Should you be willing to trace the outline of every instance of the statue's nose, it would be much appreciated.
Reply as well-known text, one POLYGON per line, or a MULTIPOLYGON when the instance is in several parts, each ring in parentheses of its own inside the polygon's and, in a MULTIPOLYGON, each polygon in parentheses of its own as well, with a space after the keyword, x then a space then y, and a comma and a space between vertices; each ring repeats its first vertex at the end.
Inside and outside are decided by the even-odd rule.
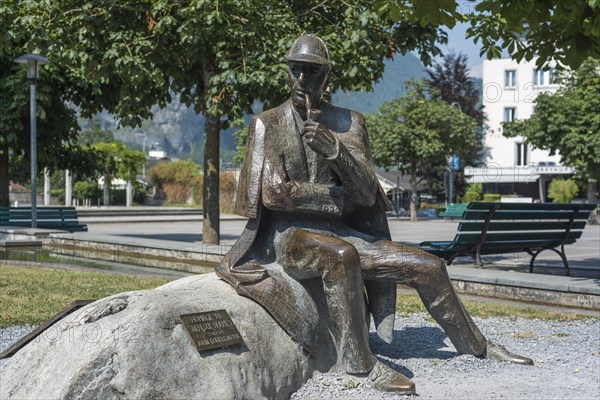
POLYGON ((299 83, 303 84, 305 81, 305 75, 303 71, 301 72, 300 73, 300 74, 298 78, 299 83))

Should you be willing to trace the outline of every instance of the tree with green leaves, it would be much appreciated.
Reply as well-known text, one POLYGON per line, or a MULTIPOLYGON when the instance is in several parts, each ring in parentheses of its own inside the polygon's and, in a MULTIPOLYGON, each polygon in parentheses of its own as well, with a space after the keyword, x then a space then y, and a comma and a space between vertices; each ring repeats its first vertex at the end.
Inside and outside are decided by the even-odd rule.
MULTIPOLYGON (((48 46, 38 45, 37 37, 45 34, 43 26, 39 26, 38 16, 45 13, 44 8, 46 4, 13 0, 3 0, 0 4, 0 194, 0 206, 9 206, 9 184, 11 179, 23 182, 30 179, 22 173, 27 170, 30 162, 29 89, 24 66, 13 62, 17 57, 30 52, 48 55, 48 46)), ((39 172, 46 168, 52 171, 67 169, 86 175, 95 169, 91 155, 76 144, 79 130, 75 108, 67 106, 67 102, 73 98, 66 93, 84 93, 86 88, 70 78, 56 63, 41 67, 37 88, 37 145, 39 150, 37 155, 39 172)))
MULTIPOLYGON (((463 170, 465 166, 478 166, 482 164, 483 153, 482 134, 485 117, 480 99, 480 94, 476 87, 474 79, 469 75, 469 69, 467 63, 467 56, 461 53, 457 54, 451 53, 445 55, 441 61, 434 63, 433 67, 427 70, 429 85, 437 89, 441 100, 460 109, 464 113, 474 119, 477 123, 478 139, 473 146, 464 149, 464 157, 460 157, 460 167, 455 174, 454 185, 454 191, 458 194, 462 194, 466 188, 466 181, 463 170)), ((436 181, 435 176, 429 181, 436 181)))
POLYGON ((453 154, 464 156, 465 150, 476 142, 476 122, 457 108, 441 100, 436 89, 431 87, 424 81, 409 81, 406 95, 383 104, 377 113, 367 118, 374 161, 376 165, 386 168, 398 167, 401 172, 408 174, 411 193, 410 213, 412 222, 417 220, 417 186, 432 173, 432 169, 444 170, 447 157, 453 154))
POLYGON ((588 201, 597 203, 597 183, 600 178, 600 60, 589 59, 582 64, 580 68, 566 75, 559 90, 553 93, 542 93, 537 97, 534 111, 531 117, 525 120, 519 120, 503 124, 503 134, 508 137, 515 137, 520 136, 526 139, 528 143, 540 149, 549 150, 551 155, 559 153, 563 164, 574 167, 579 175, 588 180, 588 201))
POLYGON ((430 86, 438 89, 440 98, 447 103, 458 107, 461 111, 474 119, 479 127, 483 126, 485 117, 480 100, 480 95, 473 79, 469 74, 469 69, 467 63, 468 59, 466 55, 461 53, 449 53, 444 56, 441 61, 433 63, 433 66, 426 71, 429 76, 427 80, 430 86))
POLYGON ((600 59, 600 0, 580 0, 560 1, 538 0, 472 0, 466 1, 448 0, 430 1, 408 0, 375 0, 372 7, 379 14, 396 21, 410 21, 417 22, 424 26, 432 25, 436 27, 444 26, 452 29, 457 22, 467 22, 471 25, 467 32, 468 37, 481 44, 481 55, 486 55, 488 59, 500 57, 504 49, 515 60, 530 60, 537 56, 537 67, 544 67, 549 61, 554 60, 573 69, 578 68, 585 59, 589 57, 600 59))
POLYGON ((365 90, 382 75, 384 57, 416 49, 424 61, 441 52, 435 45, 447 38, 438 28, 405 21, 394 23, 377 15, 366 0, 305 1, 237 0, 174 2, 170 0, 136 0, 112 1, 49 0, 42 3, 8 1, 18 12, 6 20, 8 33, 23 26, 18 48, 35 50, 50 57, 54 65, 47 70, 60 81, 69 83, 60 93, 64 99, 78 106, 83 117, 88 118, 103 109, 113 113, 126 125, 134 125, 151 116, 151 107, 156 104, 163 106, 171 100, 171 93, 180 93, 182 101, 205 115, 204 172, 205 177, 203 238, 206 243, 217 243, 219 239, 219 133, 250 110, 257 101, 268 107, 281 102, 287 95, 284 57, 293 40, 303 32, 316 33, 326 41, 333 55, 333 67, 345 71, 330 82, 330 89, 365 90))
POLYGON ((81 131, 78 136, 78 143, 83 146, 90 146, 98 142, 111 143, 115 141, 114 133, 112 131, 102 128, 99 121, 94 118, 89 120, 89 124, 88 128, 81 131))
POLYGON ((98 158, 98 170, 104 181, 104 206, 109 205, 109 194, 111 182, 115 179, 122 179, 128 182, 135 181, 136 175, 141 172, 143 164, 147 161, 143 152, 129 150, 123 143, 110 143, 98 142, 93 145, 92 148, 98 158))

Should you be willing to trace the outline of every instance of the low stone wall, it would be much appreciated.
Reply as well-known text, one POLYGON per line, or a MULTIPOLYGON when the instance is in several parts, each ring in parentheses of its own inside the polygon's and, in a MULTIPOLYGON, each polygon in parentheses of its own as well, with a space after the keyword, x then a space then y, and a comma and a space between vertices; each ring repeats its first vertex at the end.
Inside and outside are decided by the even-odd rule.
POLYGON ((208 246, 204 245, 200 248, 194 248, 179 250, 151 247, 146 247, 135 244, 109 243, 106 242, 53 237, 44 243, 44 247, 57 255, 73 257, 89 258, 126 264, 132 264, 158 268, 162 268, 194 273, 202 273, 213 272, 215 267, 229 249, 229 246, 208 246))
POLYGON ((600 310, 600 296, 596 294, 571 292, 567 291, 559 291, 520 287, 514 286, 456 280, 451 280, 459 293, 479 295, 509 300, 526 302, 556 306, 573 307, 594 310, 600 310))

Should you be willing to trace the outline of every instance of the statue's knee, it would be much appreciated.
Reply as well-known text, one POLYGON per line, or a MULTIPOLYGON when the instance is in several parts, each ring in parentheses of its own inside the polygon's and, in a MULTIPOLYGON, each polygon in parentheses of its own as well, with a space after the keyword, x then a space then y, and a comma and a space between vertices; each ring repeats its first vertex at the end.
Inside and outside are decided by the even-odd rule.
POLYGON ((336 245, 335 248, 331 248, 332 252, 331 257, 329 257, 328 264, 325 269, 327 270, 326 276, 323 277, 332 280, 344 277, 346 279, 353 276, 358 276, 361 274, 360 265, 360 258, 357 250, 350 244, 344 242, 336 245))
POLYGON ((343 245, 338 248, 337 252, 340 263, 346 266, 356 265, 360 265, 360 257, 356 248, 352 245, 348 243, 344 243, 343 245))
POLYGON ((434 256, 428 256, 418 264, 421 266, 414 270, 415 274, 415 282, 421 285, 425 284, 430 285, 434 282, 442 282, 446 279, 447 275, 446 265, 444 260, 434 256))

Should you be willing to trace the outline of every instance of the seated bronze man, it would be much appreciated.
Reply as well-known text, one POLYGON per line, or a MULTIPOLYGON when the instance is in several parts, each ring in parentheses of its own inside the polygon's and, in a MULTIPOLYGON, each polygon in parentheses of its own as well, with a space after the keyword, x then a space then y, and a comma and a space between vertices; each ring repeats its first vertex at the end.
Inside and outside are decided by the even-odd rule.
POLYGON ((217 270, 218 275, 235 287, 238 293, 256 300, 275 318, 287 332, 310 352, 314 344, 311 328, 304 323, 303 314, 310 311, 310 305, 290 281, 301 281, 319 277, 326 297, 330 331, 346 372, 352 374, 366 374, 375 389, 410 394, 415 392, 415 386, 409 379, 378 361, 369 348, 366 306, 373 316, 379 336, 387 342, 391 342, 395 309, 396 284, 403 284, 415 288, 432 317, 440 324, 459 352, 480 357, 491 357, 532 365, 531 359, 509 353, 506 349, 487 341, 468 314, 454 291, 443 260, 412 247, 391 241, 385 213, 389 205, 375 175, 364 117, 360 113, 332 106, 321 100, 331 73, 330 56, 324 42, 314 35, 303 35, 294 42, 287 56, 288 76, 291 98, 283 104, 254 117, 250 125, 244 164, 239 182, 236 212, 250 218, 245 231, 217 270), (280 266, 280 272, 264 267, 273 264, 280 266))

